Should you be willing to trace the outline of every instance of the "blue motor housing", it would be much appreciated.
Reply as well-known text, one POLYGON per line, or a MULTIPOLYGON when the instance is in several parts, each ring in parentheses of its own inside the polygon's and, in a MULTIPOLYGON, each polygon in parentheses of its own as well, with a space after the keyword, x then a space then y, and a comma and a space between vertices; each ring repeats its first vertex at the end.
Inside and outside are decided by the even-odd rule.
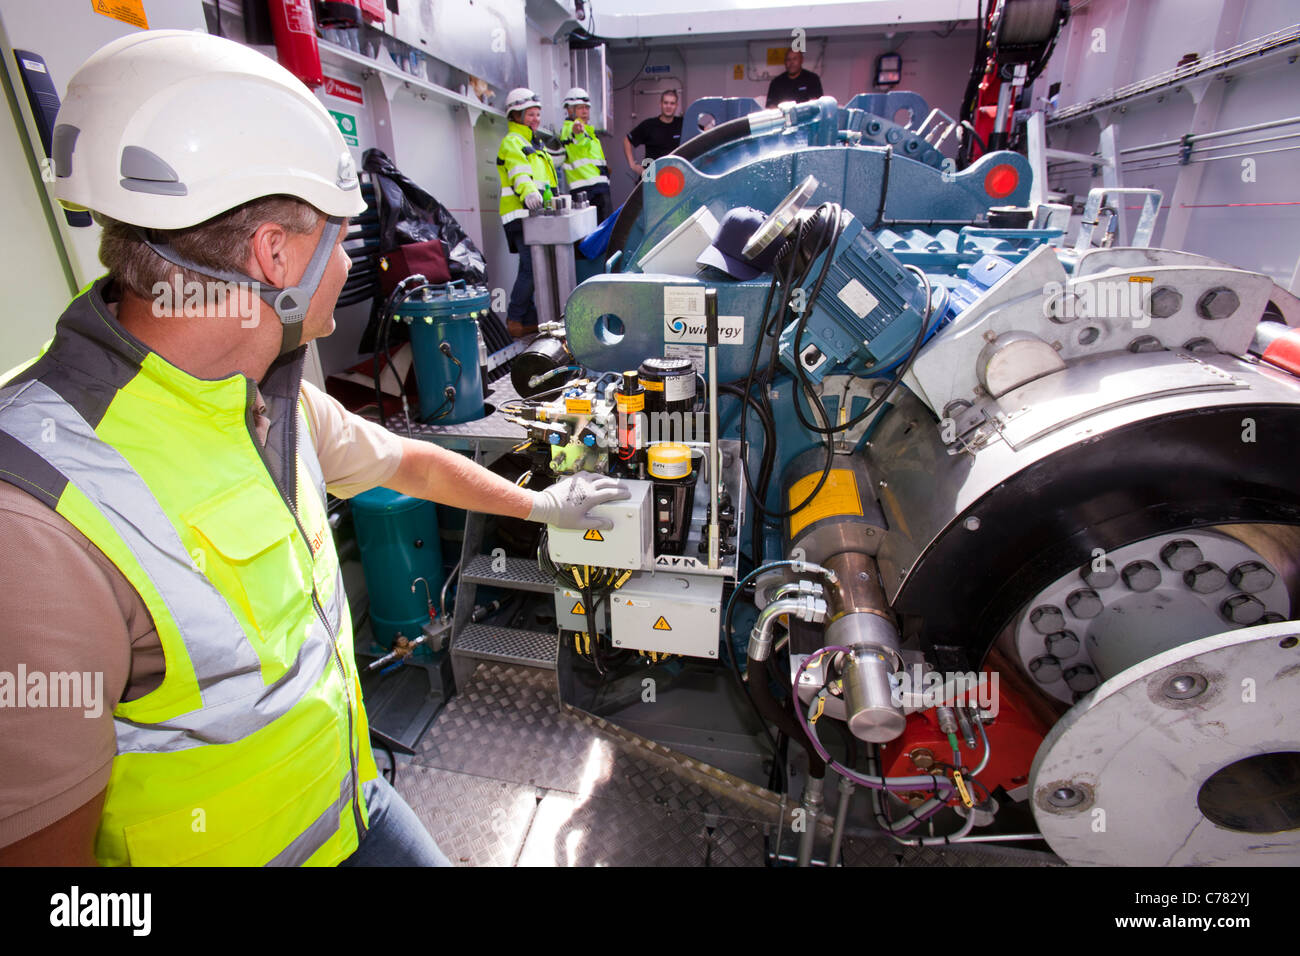
POLYGON ((800 319, 790 323, 782 332, 779 345, 781 362, 794 373, 798 364, 809 379, 819 381, 838 366, 848 363, 854 371, 865 372, 884 368, 905 357, 917 335, 927 307, 925 285, 864 228, 860 220, 853 218, 834 247, 813 263, 810 276, 819 276, 826 254, 833 257, 823 285, 799 334, 800 319))

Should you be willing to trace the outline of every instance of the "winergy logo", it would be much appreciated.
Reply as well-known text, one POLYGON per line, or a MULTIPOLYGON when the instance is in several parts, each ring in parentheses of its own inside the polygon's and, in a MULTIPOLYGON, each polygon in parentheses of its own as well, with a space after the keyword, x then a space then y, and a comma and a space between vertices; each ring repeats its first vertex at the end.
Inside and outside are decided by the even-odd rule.
POLYGON ((50 925, 56 927, 131 927, 134 936, 148 936, 151 931, 151 894, 147 892, 125 893, 81 893, 78 886, 73 885, 68 893, 56 893, 51 898, 50 925))

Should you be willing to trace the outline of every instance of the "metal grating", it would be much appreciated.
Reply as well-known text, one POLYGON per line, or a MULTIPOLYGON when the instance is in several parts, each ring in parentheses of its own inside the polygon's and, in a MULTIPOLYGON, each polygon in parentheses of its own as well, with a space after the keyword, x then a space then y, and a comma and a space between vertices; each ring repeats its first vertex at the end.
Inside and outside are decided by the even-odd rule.
POLYGON ((509 586, 516 589, 546 593, 551 593, 555 588, 554 582, 541 573, 534 560, 506 557, 504 570, 499 572, 492 570, 493 560, 492 555, 476 555, 462 572, 461 579, 468 582, 497 586, 509 586))
POLYGON ((472 624, 463 628, 453 639, 452 647, 453 653, 480 659, 501 661, 554 670, 558 646, 557 634, 472 624))

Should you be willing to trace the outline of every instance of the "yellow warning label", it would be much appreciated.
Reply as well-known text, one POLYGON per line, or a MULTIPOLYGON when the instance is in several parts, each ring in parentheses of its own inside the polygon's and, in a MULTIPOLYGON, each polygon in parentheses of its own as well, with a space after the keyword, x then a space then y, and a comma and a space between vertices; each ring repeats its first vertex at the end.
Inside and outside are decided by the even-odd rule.
POLYGON ((645 405, 645 398, 644 391, 633 395, 615 395, 616 406, 618 411, 623 414, 632 414, 642 411, 645 405))
POLYGON ((653 629, 659 631, 671 631, 672 629, 662 614, 653 625, 653 629))
POLYGON ((648 380, 643 380, 641 383, 643 388, 647 391, 653 391, 660 392, 664 391, 664 385, 662 381, 648 380))
POLYGON ((92 0, 92 8, 98 13, 143 29, 148 29, 148 24, 142 0, 92 0))
POLYGON ((565 404, 567 414, 591 414, 592 410, 592 403, 590 399, 567 399, 565 404))
POLYGON ((784 47, 770 47, 766 49, 766 65, 771 66, 783 65, 787 49, 784 47))
MULTIPOLYGON (((845 515, 863 516, 863 512, 856 477, 851 469, 840 468, 831 470, 824 485, 813 500, 790 517, 790 536, 795 536, 805 527, 826 517, 845 515)), ((793 483, 788 492, 788 508, 792 508, 804 501, 816 486, 822 474, 818 470, 793 483)))
POLYGON ((595 529, 590 529, 583 535, 583 540, 594 541, 605 541, 599 530, 595 529))
POLYGON ((586 611, 581 601, 577 601, 571 610, 570 614, 581 615, 585 615, 586 611))
POLYGON ((1136 276, 1130 276, 1128 280, 1131 283, 1153 283, 1155 278, 1148 276, 1136 276))

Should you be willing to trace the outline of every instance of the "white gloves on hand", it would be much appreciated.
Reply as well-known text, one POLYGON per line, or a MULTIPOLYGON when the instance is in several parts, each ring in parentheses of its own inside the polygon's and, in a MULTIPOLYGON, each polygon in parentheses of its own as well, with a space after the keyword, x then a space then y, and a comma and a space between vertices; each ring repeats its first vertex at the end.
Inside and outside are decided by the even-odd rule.
POLYGON ((542 207, 542 198, 541 193, 537 191, 533 191, 524 197, 524 205, 532 212, 542 207))
POLYGON ((609 519, 588 515, 589 510, 598 505, 629 498, 631 492, 616 479, 589 473, 579 473, 562 480, 545 490, 536 493, 528 520, 541 522, 561 528, 577 530, 588 529, 610 530, 614 525, 609 519))

